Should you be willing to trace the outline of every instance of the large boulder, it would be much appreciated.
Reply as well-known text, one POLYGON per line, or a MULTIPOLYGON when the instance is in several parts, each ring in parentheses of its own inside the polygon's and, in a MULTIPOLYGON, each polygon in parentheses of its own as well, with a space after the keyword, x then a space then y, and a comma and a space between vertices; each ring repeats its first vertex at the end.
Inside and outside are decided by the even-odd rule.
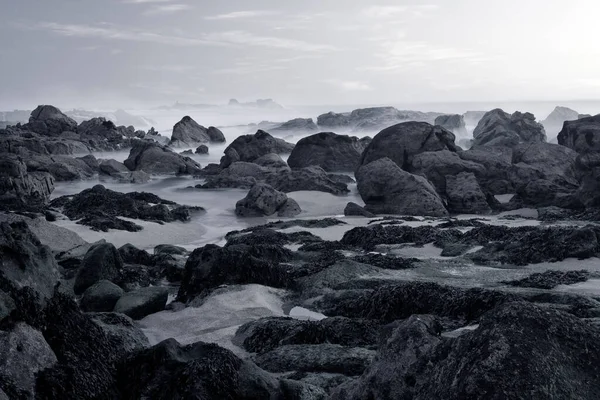
POLYGON ((484 190, 493 194, 502 194, 515 193, 515 189, 509 177, 509 172, 512 165, 513 150, 509 147, 497 146, 481 146, 474 149, 470 149, 456 154, 463 160, 483 166, 485 173, 482 175, 475 170, 467 171, 475 173, 481 186, 484 190))
POLYGON ((413 158, 418 154, 429 151, 433 151, 448 150, 454 152, 459 148, 454 144, 455 136, 450 132, 439 126, 433 126, 424 122, 405 122, 387 128, 378 133, 364 151, 361 158, 361 165, 366 165, 373 161, 383 158, 388 158, 401 168, 407 170, 410 168, 413 158))
POLYGON ((448 115, 444 115, 438 116, 435 120, 434 124, 441 126, 445 129, 453 133, 457 136, 463 138, 467 136, 467 132, 465 123, 463 115, 453 114, 448 115))
POLYGON ((321 168, 316 166, 312 166, 293 170, 282 170, 269 173, 265 178, 265 182, 273 187, 277 190, 287 193, 297 191, 320 191, 330 193, 336 195, 342 195, 349 192, 347 184, 334 179, 321 168))
POLYGON ((101 280, 96 283, 85 290, 82 297, 80 305, 84 311, 93 312, 108 312, 113 310, 115 305, 119 299, 123 296, 124 292, 119 286, 107 280, 101 280))
POLYGON ((0 161, 0 197, 2 208, 16 208, 18 209, 31 207, 42 206, 47 202, 54 188, 54 178, 47 172, 28 172, 25 163, 21 161, 18 157, 8 154, 2 154, 0 161))
POLYGON ((318 131, 318 127, 314 122, 312 118, 297 118, 286 122, 270 130, 274 134, 281 134, 288 133, 286 134, 303 133, 312 133, 318 131))
POLYGON ((97 117, 86 121, 81 122, 77 129, 77 133, 83 138, 88 137, 93 140, 105 140, 111 142, 119 142, 123 141, 124 136, 131 136, 125 127, 117 127, 113 122, 102 117, 97 117))
POLYGON ((35 399, 35 386, 36 376, 39 371, 53 366, 57 361, 56 356, 44 338, 41 332, 24 323, 20 322, 7 331, 0 331, 0 389, 15 399, 35 399))
POLYGON ((123 262, 119 253, 115 246, 109 243, 98 243, 90 248, 86 254, 78 271, 74 284, 74 290, 76 294, 81 294, 88 288, 101 280, 115 281, 119 279, 121 271, 123 268, 123 262))
POLYGON ((454 152, 447 150, 429 151, 418 154, 413 158, 409 172, 414 174, 423 176, 429 180, 434 186, 439 194, 443 195, 446 191, 446 176, 451 175, 456 175, 462 173, 473 173, 478 177, 482 177, 486 176, 488 172, 484 166, 476 162, 462 159, 461 156, 462 152, 454 152))
POLYGON ((398 164, 386 157, 378 159, 360 167, 356 174, 358 190, 365 204, 365 210, 378 214, 394 214, 413 215, 434 216, 438 217, 449 215, 441 199, 429 181, 421 176, 414 175, 401 169, 398 164))
POLYGON ((221 158, 220 165, 224 169, 234 162, 241 161, 252 162, 260 157, 270 153, 282 154, 291 152, 294 147, 294 145, 281 139, 275 138, 265 131, 259 130, 253 135, 245 135, 237 137, 225 150, 225 155, 221 158))
POLYGON ((285 193, 276 190, 268 184, 260 183, 256 183, 250 190, 245 198, 237 202, 235 211, 237 216, 246 217, 271 216, 280 210, 282 214, 284 210, 288 212, 288 216, 292 216, 287 208, 291 206, 288 202, 293 200, 289 199, 285 193))
POLYGON ((527 113, 516 112, 511 115, 500 109, 495 109, 485 114, 478 124, 473 133, 474 140, 473 147, 486 146, 503 146, 512 147, 522 143, 534 143, 546 141, 546 136, 544 128, 540 123, 536 122, 533 114, 527 113))
POLYGON ((456 175, 450 175, 446 176, 446 194, 448 202, 448 208, 452 213, 481 214, 486 214, 492 211, 487 201, 486 196, 481 189, 474 174, 472 173, 463 172, 456 175))
POLYGON ((39 134, 46 136, 58 136, 65 132, 77 132, 77 123, 63 113, 56 107, 49 105, 41 105, 32 111, 27 128, 39 134))
POLYGON ((118 369, 118 386, 124 398, 138 398, 167 399, 177 398, 186 399, 200 398, 208 400, 229 399, 279 399, 302 400, 324 400, 326 396, 325 392, 318 388, 297 382, 277 378, 261 369, 251 362, 240 359, 231 352, 216 345, 200 342, 183 346, 173 339, 168 339, 153 347, 131 355, 118 369))
POLYGON ((582 118, 578 120, 565 122, 563 128, 558 135, 558 143, 562 145, 570 148, 581 154, 600 151, 600 113, 597 116, 582 118))
POLYGON ((311 166, 318 166, 329 172, 336 171, 355 171, 360 164, 360 160, 362 153, 370 142, 370 138, 361 139, 344 135, 338 135, 332 132, 322 132, 299 140, 288 159, 288 163, 291 168, 301 168, 311 166))
POLYGON ((163 311, 168 299, 168 290, 163 287, 145 287, 126 293, 117 300, 113 312, 122 313, 134 319, 141 319, 150 314, 163 311))
POLYGON ((218 143, 222 143, 226 142, 226 138, 221 130, 213 126, 210 126, 207 130, 207 134, 210 140, 210 142, 218 143))
POLYGON ((199 174, 201 170, 201 166, 190 158, 182 156, 155 142, 136 140, 131 150, 128 158, 124 161, 124 165, 132 171, 137 171, 142 170, 150 174, 199 174))
POLYGON ((39 240, 31 231, 24 221, 10 223, 4 222, 0 223, 0 276, 10 287, 5 289, 14 290, 25 287, 30 287, 45 298, 51 297, 59 278, 58 266, 50 248, 41 244, 39 240))
POLYGON ((359 379, 339 387, 331 399, 384 399, 409 398, 417 400, 432 399, 516 399, 525 397, 535 399, 585 399, 596 398, 600 392, 600 345, 597 338, 600 333, 599 328, 568 313, 523 302, 514 302, 497 307, 482 317, 477 328, 454 338, 440 338, 434 330, 428 316, 414 316, 399 324, 380 349, 377 359, 359 379))
POLYGON ((122 163, 113 159, 106 160, 102 160, 99 165, 99 172, 103 174, 115 177, 118 177, 125 173, 130 173, 129 169, 122 163))
POLYGON ((200 125, 189 116, 184 116, 181 120, 174 125, 171 138, 169 145, 173 147, 192 147, 202 143, 210 142, 211 140, 207 130, 204 126, 200 125))

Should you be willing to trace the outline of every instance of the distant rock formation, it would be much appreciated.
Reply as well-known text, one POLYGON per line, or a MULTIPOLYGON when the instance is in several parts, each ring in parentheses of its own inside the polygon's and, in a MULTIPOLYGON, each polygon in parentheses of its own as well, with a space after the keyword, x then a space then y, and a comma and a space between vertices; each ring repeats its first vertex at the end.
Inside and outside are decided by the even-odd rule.
POLYGON ((304 134, 317 132, 319 128, 317 126, 314 122, 312 118, 297 118, 286 122, 274 128, 270 129, 269 133, 276 134, 289 134, 300 133, 304 134))
POLYGON ((317 119, 317 125, 322 129, 329 129, 335 131, 371 132, 380 130, 401 122, 412 121, 420 121, 433 123, 436 117, 443 115, 439 113, 429 112, 425 113, 417 111, 402 111, 392 107, 373 107, 367 108, 357 109, 349 113, 337 113, 331 112, 320 115, 317 119))
POLYGON ((571 121, 576 120, 580 118, 580 114, 578 112, 566 107, 557 106, 548 116, 545 120, 541 121, 541 124, 544 126, 545 130, 549 137, 555 137, 561 130, 565 121, 571 121))
POLYGON ((94 118, 101 117, 111 121, 117 125, 132 126, 137 129, 142 128, 147 128, 155 124, 155 122, 145 117, 131 114, 121 109, 111 112, 89 111, 81 109, 73 109, 73 110, 65 112, 65 114, 79 123, 94 118))
POLYGON ((242 107, 252 107, 264 109, 283 109, 283 106, 282 106, 271 99, 259 99, 253 102, 246 102, 242 103, 235 99, 230 99, 227 106, 242 107))
POLYGON ((540 124, 536 122, 533 114, 516 112, 511 115, 500 109, 494 109, 484 115, 473 132, 473 147, 486 146, 506 146, 510 147, 515 146, 521 143, 527 143, 546 142, 546 137, 544 127, 540 124))
POLYGON ((441 126, 449 131, 453 133, 457 136, 463 138, 467 136, 467 132, 465 123, 463 115, 453 114, 450 115, 442 115, 436 118, 434 124, 441 126))

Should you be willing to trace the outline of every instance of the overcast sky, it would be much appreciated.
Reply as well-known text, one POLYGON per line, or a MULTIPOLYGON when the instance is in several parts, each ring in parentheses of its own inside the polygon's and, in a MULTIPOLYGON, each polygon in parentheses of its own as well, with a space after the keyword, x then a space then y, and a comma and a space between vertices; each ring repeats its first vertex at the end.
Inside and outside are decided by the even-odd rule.
POLYGON ((600 99, 600 51, 597 21, 600 10, 599 0, 450 0, 412 1, 304 0, 300 1, 266 0, 0 0, 0 108, 5 109, 48 103, 82 107, 154 104, 224 102, 233 97, 240 99, 272 98, 284 104, 372 104, 409 102, 600 99))

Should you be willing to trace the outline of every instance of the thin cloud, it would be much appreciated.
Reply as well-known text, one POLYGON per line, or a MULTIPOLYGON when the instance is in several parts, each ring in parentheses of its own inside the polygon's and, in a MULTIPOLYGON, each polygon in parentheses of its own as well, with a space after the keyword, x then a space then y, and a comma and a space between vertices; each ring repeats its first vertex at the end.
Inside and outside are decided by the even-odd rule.
POLYGON ((344 91, 368 91, 373 89, 368 83, 360 81, 332 79, 329 79, 324 81, 324 82, 329 84, 335 86, 344 91))
POLYGON ((387 18, 393 18, 403 14, 409 14, 415 16, 422 16, 429 12, 436 10, 439 6, 431 4, 424 5, 416 5, 394 6, 371 6, 364 9, 362 14, 368 17, 380 19, 387 18))
POLYGON ((257 36, 245 31, 225 31, 227 32, 212 33, 205 35, 205 38, 210 41, 221 43, 225 43, 241 45, 249 45, 263 47, 279 48, 311 52, 314 51, 330 51, 337 50, 332 46, 328 45, 314 44, 303 41, 278 37, 257 36))
POLYGON ((254 11, 237 11, 229 13, 221 14, 210 16, 204 17, 204 19, 209 20, 221 20, 244 19, 267 16, 272 16, 280 13, 276 11, 264 10, 256 10, 254 11))
POLYGON ((141 68, 148 71, 161 72, 166 72, 181 73, 190 71, 195 69, 195 67, 190 65, 146 65, 141 68))
POLYGON ((188 5, 184 4, 170 4, 168 5, 160 5, 154 6, 150 8, 143 13, 145 15, 156 15, 169 14, 187 10, 191 9, 192 7, 188 5))
POLYGON ((125 41, 144 42, 175 46, 200 46, 204 45, 225 46, 239 45, 283 49, 308 52, 320 52, 337 50, 333 46, 311 43, 303 41, 278 37, 258 36, 246 31, 230 31, 204 34, 194 38, 170 35, 138 30, 121 29, 111 25, 101 26, 96 26, 43 22, 32 26, 23 26, 24 29, 35 29, 46 30, 62 36, 96 38, 125 41))

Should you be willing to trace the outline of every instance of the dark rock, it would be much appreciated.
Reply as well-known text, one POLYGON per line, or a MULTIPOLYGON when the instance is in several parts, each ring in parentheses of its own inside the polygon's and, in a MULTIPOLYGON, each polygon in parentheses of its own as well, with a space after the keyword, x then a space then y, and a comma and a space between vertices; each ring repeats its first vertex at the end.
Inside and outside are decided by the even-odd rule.
POLYGON ((449 229, 445 230, 430 226, 423 226, 415 227, 391 225, 387 226, 376 224, 376 225, 365 227, 356 227, 346 232, 340 241, 344 245, 363 248, 364 250, 371 251, 378 245, 387 244, 396 244, 413 243, 418 246, 433 242, 438 245, 457 242, 462 236, 461 232, 455 229, 449 229))
POLYGON ((476 228, 466 233, 462 240, 466 242, 479 235, 488 233, 497 237, 490 236, 486 238, 489 242, 482 238, 479 239, 480 244, 485 245, 482 249, 468 255, 475 263, 488 264, 502 264, 525 265, 533 263, 562 261, 567 258, 576 258, 583 259, 597 256, 600 251, 600 244, 598 240, 600 236, 600 229, 591 225, 584 227, 560 227, 540 228, 536 227, 504 228, 497 227, 489 228, 476 228))
POLYGON ((25 222, 4 223, 0 223, 0 278, 8 283, 9 287, 2 290, 15 290, 27 286, 39 293, 43 298, 51 297, 59 277, 57 264, 49 247, 42 245, 38 239, 31 231, 25 222))
POLYGON ((204 145, 201 145, 197 147, 195 151, 196 154, 209 154, 209 150, 208 146, 204 145))
POLYGON ((286 218, 290 218, 294 217, 298 215, 302 212, 300 205, 292 198, 288 198, 286 202, 278 209, 277 214, 280 217, 286 218))
POLYGON ((209 400, 230 399, 283 399, 298 400, 308 399, 322 400, 326 397, 323 391, 299 383, 278 379, 262 370, 252 363, 240 359, 231 352, 216 345, 199 342, 184 347, 172 339, 168 339, 151 348, 132 355, 118 368, 118 385, 125 398, 150 398, 155 399, 190 398, 200 398, 209 400), (308 392, 313 396, 297 394, 308 392))
POLYGON ((591 275, 587 270, 571 271, 565 271, 549 270, 542 273, 535 273, 525 278, 517 280, 502 282, 512 286, 523 287, 528 287, 544 289, 552 289, 559 285, 569 285, 587 281, 591 275))
POLYGON ((44 400, 60 399, 118 398, 115 376, 115 363, 125 356, 124 347, 124 341, 117 336, 107 334, 103 327, 94 321, 91 315, 83 314, 72 298, 60 293, 56 293, 44 310, 43 315, 44 319, 42 323, 44 337, 56 355, 58 363, 51 368, 47 368, 38 374, 36 386, 37 398, 44 400))
POLYGON ((360 164, 361 154, 370 142, 370 138, 361 139, 344 135, 338 135, 332 132, 322 132, 301 139, 294 148, 288 159, 288 163, 291 168, 302 168, 310 166, 318 166, 329 172, 336 171, 355 171, 360 164))
POLYGON ((364 208, 357 204, 353 202, 349 202, 346 206, 344 210, 344 215, 347 216, 360 216, 368 218, 372 218, 376 215, 372 213, 364 209, 364 208))
POLYGON ((299 133, 310 133, 318 131, 318 127, 311 118, 297 118, 286 122, 274 128, 270 129, 273 134, 277 134, 292 133, 290 134, 299 133))
POLYGON ((388 158, 401 168, 407 171, 411 164, 414 156, 423 152, 432 151, 448 150, 455 152, 459 149, 454 143, 456 137, 452 133, 438 126, 433 126, 423 122, 407 122, 395 125, 385 129, 378 133, 364 151, 362 155, 360 165, 364 166, 374 161, 384 158, 388 158))
POLYGON ((99 169, 100 173, 111 176, 118 176, 122 173, 126 173, 130 172, 128 168, 123 164, 113 159, 105 160, 100 162, 99 169))
POLYGON ((486 146, 503 146, 512 147, 522 143, 527 143, 546 142, 546 137, 544 127, 540 124, 536 122, 533 114, 516 112, 511 115, 499 109, 494 109, 484 115, 478 124, 473 133, 474 140, 473 147, 486 146))
POLYGON ((167 302, 168 296, 168 289, 161 287, 146 287, 130 292, 125 293, 117 302, 114 308, 114 312, 122 313, 134 319, 140 319, 150 314, 163 311, 167 302))
POLYGON ((115 305, 124 292, 119 286, 107 280, 101 280, 89 287, 84 292, 80 303, 82 310, 90 312, 108 312, 113 310, 115 305))
POLYGON ((373 363, 361 378, 337 389, 332 399, 377 399, 408 398, 416 399, 521 398, 525 392, 529 398, 561 398, 584 399, 596 397, 600 390, 600 370, 598 366, 600 348, 596 339, 600 332, 597 327, 567 313, 523 302, 514 302, 497 307, 482 317, 478 328, 455 339, 443 340, 424 329, 423 318, 414 316, 399 326, 380 351, 377 361, 373 363))
POLYGON ((258 366, 268 371, 273 372, 299 371, 341 373, 349 375, 359 375, 366 369, 373 360, 375 356, 375 351, 357 347, 353 348, 332 344, 324 344, 304 345, 284 345, 262 354, 258 355, 255 360, 258 366))
POLYGON ((287 193, 297 191, 320 191, 330 193, 336 195, 341 195, 349 192, 346 184, 338 182, 332 180, 322 168, 314 166, 293 170, 283 170, 268 174, 265 179, 265 182, 277 190, 287 193))
POLYGON ((64 131, 73 132, 77 132, 77 124, 75 121, 64 114, 57 108, 50 105, 40 105, 34 110, 33 110, 29 119, 28 127, 33 131, 42 135, 49 136, 60 136, 64 131))
POLYGON ((378 342, 379 326, 375 321, 356 319, 352 319, 341 317, 327 318, 320 321, 302 321, 290 318, 276 317, 269 317, 243 324, 237 331, 234 341, 239 342, 247 351, 255 353, 263 353, 284 345, 297 344, 316 344, 329 343, 352 347, 373 347, 378 342))
POLYGON ((100 165, 99 162, 93 154, 89 154, 87 155, 79 158, 81 160, 87 164, 92 170, 99 170, 100 165))
POLYGON ((8 210, 13 209, 19 210, 31 208, 40 207, 46 204, 54 188, 54 178, 48 172, 28 172, 25 164, 15 156, 4 153, 0 160, 0 196, 1 204, 0 208, 8 210))
POLYGON ((209 142, 210 138, 206 128, 198 124, 190 116, 184 116, 181 120, 174 125, 170 143, 169 146, 176 147, 190 147, 196 145, 194 144, 209 142))
POLYGON ((153 142, 136 140, 133 145, 128 158, 124 161, 124 165, 132 171, 137 171, 142 170, 150 174, 199 174, 201 170, 201 166, 190 158, 182 156, 172 151, 166 147, 153 142))
POLYGON ((397 270, 415 268, 419 267, 420 260, 415 258, 408 258, 398 257, 391 255, 386 255, 373 253, 369 253, 351 258, 357 262, 374 266, 384 269, 397 270))
POLYGON ((289 169, 288 165, 278 154, 274 153, 269 153, 258 158, 253 161, 253 163, 266 168, 273 169, 289 169))
POLYGON ((463 173, 473 173, 476 177, 483 178, 487 177, 488 172, 483 165, 472 161, 464 160, 458 155, 462 152, 457 153, 447 150, 424 152, 417 155, 413 158, 411 166, 408 172, 426 177, 433 185, 441 196, 446 196, 446 177, 450 175, 457 175, 463 173))
POLYGON ((600 151, 600 114, 592 117, 583 118, 573 121, 565 121, 563 128, 558 135, 558 142, 559 144, 570 148, 581 154, 600 151))
POLYGON ((56 356, 44 338, 41 332, 22 322, 17 324, 8 331, 0 331, 0 389, 9 394, 14 399, 34 399, 36 390, 35 385, 36 374, 43 369, 52 367, 57 361, 56 356))
POLYGON ((90 314, 94 323, 102 329, 110 341, 118 345, 120 355, 143 349, 149 347, 149 341, 137 324, 129 317, 122 314, 110 312, 99 312, 90 314))
POLYGON ((121 193, 107 189, 101 185, 97 185, 90 189, 86 189, 74 196, 63 196, 52 201, 51 206, 56 207, 62 207, 64 214, 73 220, 84 219, 78 223, 93 226, 100 230, 106 230, 102 228, 122 229, 136 231, 142 228, 132 223, 115 217, 123 217, 148 221, 160 222, 189 221, 193 212, 204 211, 199 207, 181 206, 173 202, 164 200, 153 194, 144 192, 121 193))
POLYGON ((163 254, 174 255, 187 255, 189 252, 184 248, 179 246, 164 244, 160 245, 157 245, 154 249, 154 254, 157 255, 163 254))
POLYGON ((452 213, 481 214, 486 214, 492 211, 486 200, 486 196, 481 189, 474 174, 464 172, 457 175, 452 175, 446 176, 446 192, 448 200, 448 208, 452 213))
POLYGON ((74 290, 76 294, 81 294, 88 288, 101 280, 106 280, 113 281, 118 280, 121 271, 123 267, 123 262, 120 255, 115 246, 109 243, 100 243, 91 247, 86 254, 78 271, 74 284, 74 290))
POLYGON ((283 140, 275 138, 265 131, 259 130, 253 135, 248 135, 240 136, 233 141, 225 150, 225 154, 221 159, 220 166, 224 168, 237 161, 241 161, 252 162, 262 156, 272 153, 280 154, 285 153, 289 153, 293 150, 294 145, 283 140))
POLYGON ((469 321, 477 319, 484 313, 501 304, 518 300, 518 296, 504 292, 477 288, 465 289, 456 287, 440 285, 432 282, 402 282, 385 285, 381 285, 374 290, 365 290, 347 291, 347 295, 333 293, 324 295, 320 300, 316 301, 313 307, 326 315, 335 316, 344 316, 350 318, 361 318, 376 319, 386 323, 406 318, 414 314, 433 314, 443 317, 449 317, 469 321))
POLYGON ((361 167, 356 174, 358 190, 365 204, 365 210, 378 214, 393 214, 439 216, 447 216, 448 212, 439 196, 431 184, 423 177, 411 174, 403 170, 389 158, 380 158, 361 167))
POLYGON ((236 215, 243 217, 247 217, 268 216, 272 215, 284 207, 288 200, 288 197, 283 193, 266 184, 258 183, 252 187, 246 197, 236 203, 236 215))
POLYGON ((207 134, 210 140, 210 142, 219 143, 225 143, 226 139, 222 131, 214 126, 210 126, 207 131, 207 134))
POLYGON ((278 263, 291 260, 292 255, 291 251, 277 245, 256 245, 252 246, 242 245, 228 246, 224 248, 214 245, 207 245, 192 251, 185 265, 185 274, 180 286, 177 301, 186 302, 199 295, 205 295, 211 290, 223 284, 240 284, 255 283, 275 287, 285 287, 290 286, 295 273, 287 267, 278 263))
POLYGON ((275 229, 279 230, 286 229, 293 227, 312 228, 326 228, 339 225, 345 225, 345 222, 335 218, 324 218, 322 219, 314 219, 310 220, 301 219, 286 221, 280 221, 270 222, 266 224, 254 226, 238 231, 233 231, 226 234, 226 238, 242 233, 253 232, 268 229, 272 230, 275 229))

